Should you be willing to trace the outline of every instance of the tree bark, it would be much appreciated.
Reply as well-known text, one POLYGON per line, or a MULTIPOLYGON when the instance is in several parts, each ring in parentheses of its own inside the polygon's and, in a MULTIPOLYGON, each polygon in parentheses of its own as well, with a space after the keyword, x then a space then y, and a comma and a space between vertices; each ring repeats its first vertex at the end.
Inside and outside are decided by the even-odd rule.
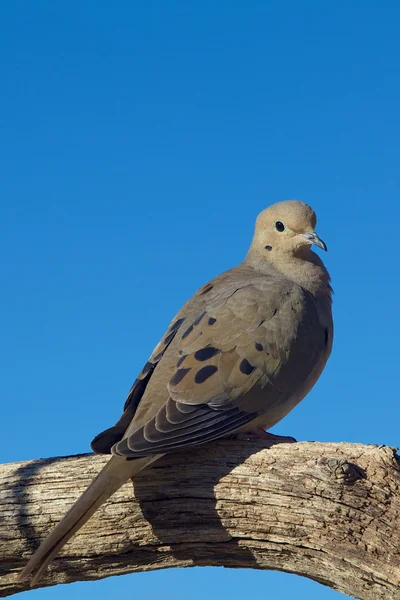
MULTIPOLYGON (((172 567, 217 566, 280 570, 305 576, 353 597, 365 600, 400 599, 400 482, 398 458, 392 448, 353 444, 305 443, 267 445, 261 442, 220 441, 189 452, 180 452, 162 459, 118 491, 67 545, 40 582, 40 586, 83 580, 91 580, 119 574, 172 567)), ((29 584, 16 582, 16 576, 30 555, 107 461, 107 456, 81 455, 31 461, 0 466, 0 597, 26 590, 29 584)))

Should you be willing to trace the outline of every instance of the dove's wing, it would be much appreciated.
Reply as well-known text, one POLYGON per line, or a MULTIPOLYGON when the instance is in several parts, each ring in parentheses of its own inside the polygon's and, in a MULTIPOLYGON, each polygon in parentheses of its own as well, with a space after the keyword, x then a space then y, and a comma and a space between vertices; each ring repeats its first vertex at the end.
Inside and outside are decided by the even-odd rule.
MULTIPOLYGON (((135 415, 138 406, 146 392, 150 381, 158 383, 158 389, 154 390, 154 385, 150 385, 154 402, 161 403, 167 399, 168 395, 166 384, 168 380, 162 381, 160 385, 160 368, 157 372, 157 376, 153 377, 156 368, 159 364, 175 337, 187 321, 193 316, 204 310, 207 296, 214 288, 223 286, 226 281, 229 288, 229 281, 236 278, 229 275, 235 272, 235 268, 220 275, 210 282, 201 287, 180 310, 170 323, 166 332, 154 349, 150 357, 137 377, 130 390, 124 405, 124 410, 118 422, 112 427, 98 434, 91 442, 92 449, 97 453, 111 453, 111 447, 121 439, 135 415)), ((165 373, 165 359, 162 365, 161 371, 165 373)))

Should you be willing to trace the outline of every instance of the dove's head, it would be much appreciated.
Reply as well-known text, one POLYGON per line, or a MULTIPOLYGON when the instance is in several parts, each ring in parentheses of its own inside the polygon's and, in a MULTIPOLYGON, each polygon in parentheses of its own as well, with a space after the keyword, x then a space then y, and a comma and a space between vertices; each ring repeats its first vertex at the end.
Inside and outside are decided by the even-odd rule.
POLYGON ((328 248, 315 232, 316 216, 313 210, 305 203, 293 200, 288 200, 272 205, 259 214, 257 219, 254 237, 245 262, 260 272, 270 272, 271 265, 290 279, 316 295, 324 295, 330 300, 331 294, 330 277, 319 256, 310 250, 312 245, 316 245, 324 250, 328 248))
POLYGON ((287 200, 270 206, 260 213, 257 219, 255 233, 251 248, 259 255, 265 255, 269 261, 275 262, 274 258, 297 255, 303 255, 309 252, 313 244, 327 251, 326 245, 315 232, 316 216, 312 208, 303 202, 292 200, 287 200))

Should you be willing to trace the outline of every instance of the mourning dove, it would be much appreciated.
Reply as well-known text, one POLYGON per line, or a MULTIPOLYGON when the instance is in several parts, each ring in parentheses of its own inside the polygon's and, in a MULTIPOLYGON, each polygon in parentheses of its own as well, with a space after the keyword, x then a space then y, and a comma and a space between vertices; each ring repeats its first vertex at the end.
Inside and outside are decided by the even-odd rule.
POLYGON ((236 433, 261 435, 280 420, 301 401, 314 385, 321 374, 331 351, 333 334, 330 277, 320 258, 310 249, 313 243, 326 251, 326 246, 315 232, 316 216, 310 206, 298 201, 285 201, 270 206, 258 216, 254 236, 247 256, 242 264, 218 276, 199 289, 177 314, 131 388, 120 421, 93 439, 92 448, 97 453, 112 453, 112 458, 30 559, 20 576, 21 581, 33 574, 32 585, 36 583, 47 566, 68 540, 121 485, 151 463, 167 453, 200 444, 236 433))

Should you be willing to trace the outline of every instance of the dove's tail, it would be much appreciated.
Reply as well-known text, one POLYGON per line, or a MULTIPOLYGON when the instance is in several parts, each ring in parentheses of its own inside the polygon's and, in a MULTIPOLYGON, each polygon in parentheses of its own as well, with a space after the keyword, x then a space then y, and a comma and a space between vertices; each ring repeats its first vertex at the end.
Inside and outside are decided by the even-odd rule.
POLYGON ((65 544, 89 519, 100 506, 130 478, 161 456, 159 455, 128 461, 120 457, 113 456, 94 480, 66 514, 33 555, 18 577, 19 581, 24 581, 33 573, 31 587, 36 584, 48 565, 65 544))

